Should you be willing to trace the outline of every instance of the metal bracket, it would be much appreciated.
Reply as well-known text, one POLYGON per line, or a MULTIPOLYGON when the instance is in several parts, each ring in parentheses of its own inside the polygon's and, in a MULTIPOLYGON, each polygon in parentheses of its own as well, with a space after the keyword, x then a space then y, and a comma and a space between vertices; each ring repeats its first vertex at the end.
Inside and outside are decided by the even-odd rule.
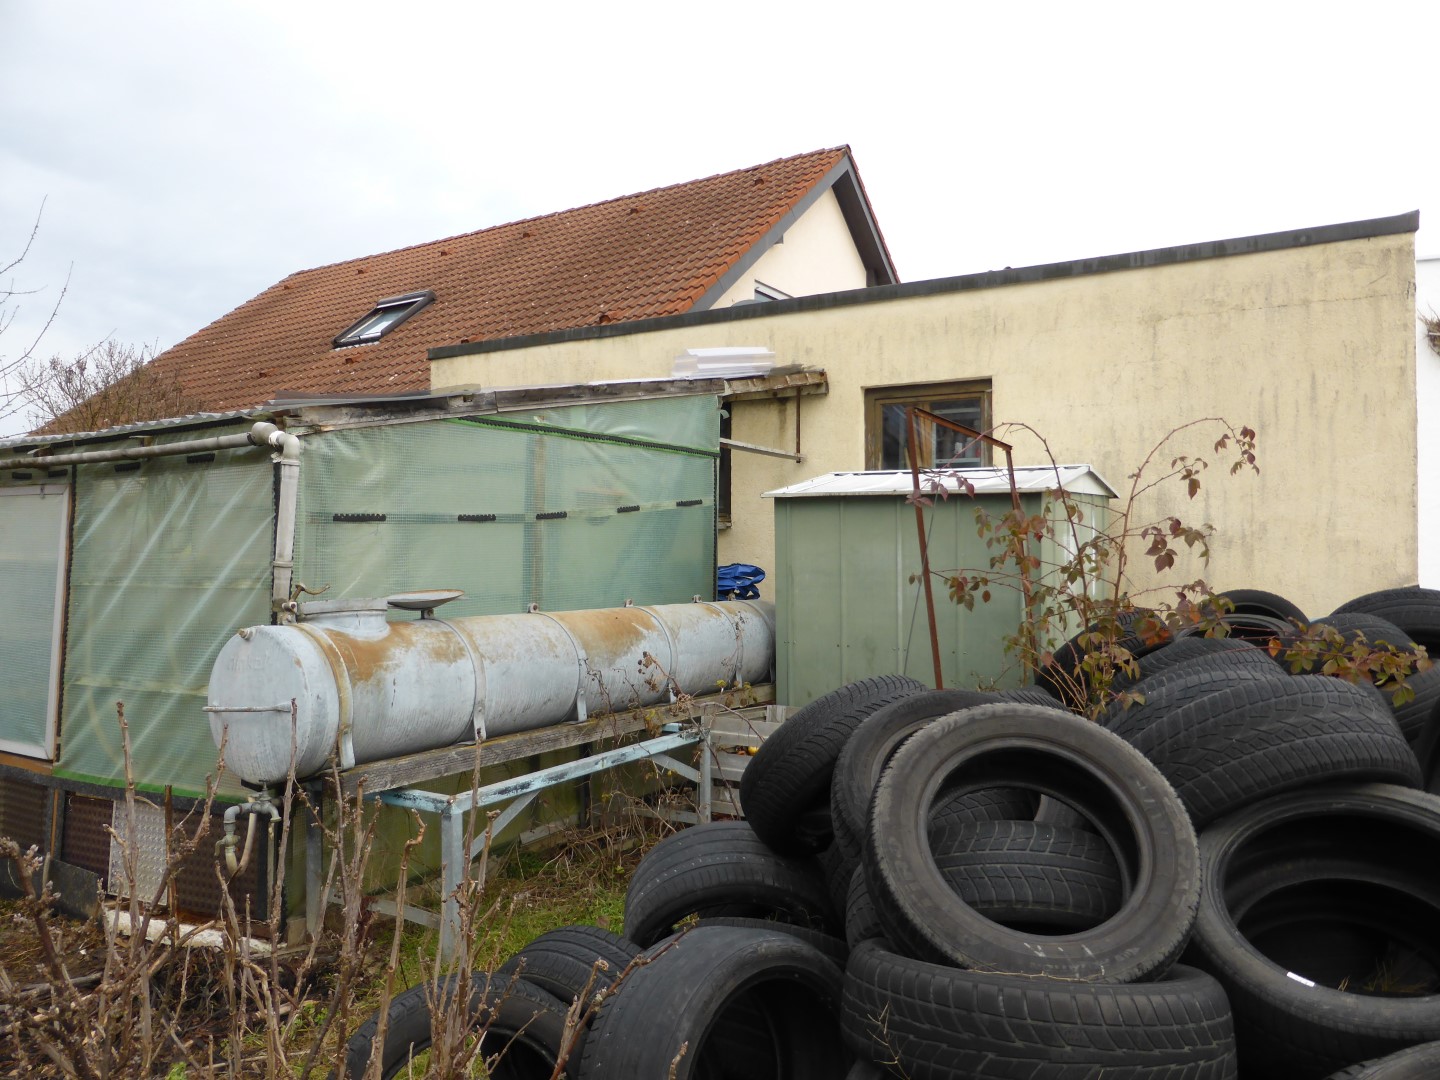
MULTIPOLYGON (((488 837, 477 835, 468 849, 465 844, 464 815, 503 803, 510 803, 487 830, 492 837, 512 822, 542 790, 630 762, 649 759, 698 783, 708 803, 708 786, 709 726, 691 723, 659 736, 517 777, 451 795, 414 788, 391 790, 372 796, 385 804, 440 816, 442 863, 442 906, 440 952, 447 959, 457 954, 459 921, 459 889, 465 867, 483 851, 488 837), (671 757, 669 751, 702 744, 702 769, 696 769, 671 757)), ((318 857, 310 872, 318 882, 318 857)))
POLYGON ((797 437, 797 450, 791 451, 767 447, 726 438, 719 439, 720 446, 736 450, 768 456, 788 459, 798 463, 803 462, 804 458, 798 448, 798 434, 797 437))

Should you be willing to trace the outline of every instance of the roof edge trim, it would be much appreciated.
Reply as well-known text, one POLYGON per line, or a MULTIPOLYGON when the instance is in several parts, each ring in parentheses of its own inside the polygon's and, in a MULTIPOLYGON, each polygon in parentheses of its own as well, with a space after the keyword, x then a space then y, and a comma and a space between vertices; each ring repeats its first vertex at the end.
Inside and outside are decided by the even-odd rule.
POLYGON ((862 196, 857 198, 858 187, 852 161, 847 151, 828 172, 797 200, 785 214, 737 259, 695 303, 694 310, 707 310, 747 274, 752 267, 829 191, 834 190, 852 240, 869 274, 877 277, 886 276, 885 285, 898 281, 877 228, 862 196))
POLYGON ((601 325, 437 347, 427 351, 429 361, 559 343, 630 335, 660 330, 767 317, 897 299, 919 297, 1176 264, 1414 232, 1419 229, 1419 210, 1399 215, 1141 251, 824 294, 601 325))

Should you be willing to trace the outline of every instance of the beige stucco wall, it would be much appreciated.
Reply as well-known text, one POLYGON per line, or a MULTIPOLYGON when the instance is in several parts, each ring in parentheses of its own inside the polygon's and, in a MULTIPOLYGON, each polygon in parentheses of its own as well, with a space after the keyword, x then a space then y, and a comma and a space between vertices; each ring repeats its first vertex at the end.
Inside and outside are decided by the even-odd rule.
MULTIPOLYGON (((448 359, 433 364, 434 388, 667 376, 674 357, 688 347, 768 345, 782 364, 804 364, 828 371, 829 395, 801 399, 803 463, 735 454, 733 527, 721 538, 720 561, 747 561, 775 570, 772 507, 759 494, 827 471, 863 468, 863 391, 871 385, 991 378, 994 420, 1033 426, 1061 462, 1089 462, 1118 490, 1148 452, 1175 426, 1214 415, 1258 430, 1261 473, 1229 476, 1226 467, 1211 468, 1193 502, 1169 484, 1142 500, 1138 510, 1147 520, 1173 513, 1190 523, 1211 522, 1218 530, 1209 568, 1187 567, 1219 587, 1263 587, 1288 596, 1312 613, 1324 613, 1358 592, 1417 580, 1417 515, 1413 235, 1398 235, 969 291, 944 293, 448 359)), ((794 403, 737 403, 733 438, 768 446, 793 446, 794 403)), ((1177 454, 1212 456, 1215 427, 1205 425, 1158 453, 1150 475, 1177 454)), ((1044 463, 1044 451, 1034 436, 1013 432, 1017 464, 1044 463)))
POLYGON ((866 272, 833 190, 826 190, 785 233, 782 243, 771 245, 736 283, 710 307, 721 308, 754 298, 755 282, 761 282, 790 296, 811 295, 866 287, 866 272))

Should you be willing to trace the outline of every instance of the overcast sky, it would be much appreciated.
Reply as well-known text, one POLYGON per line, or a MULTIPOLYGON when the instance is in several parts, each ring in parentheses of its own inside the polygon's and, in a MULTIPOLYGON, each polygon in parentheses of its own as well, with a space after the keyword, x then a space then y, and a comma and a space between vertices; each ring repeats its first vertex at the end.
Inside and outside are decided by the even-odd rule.
MULTIPOLYGON (((44 203, 35 246, 12 275, 15 288, 33 289, 0 339, 0 358, 24 348, 69 275, 69 290, 40 351, 70 355, 105 337, 164 349, 294 271, 848 142, 903 281, 1421 211, 1420 256, 1440 255, 1440 82, 1434 61, 1440 4, 986 4, 533 4, 317 2, 0 0, 0 266, 19 253, 44 203)), ((24 429, 0 419, 0 435, 24 429)))

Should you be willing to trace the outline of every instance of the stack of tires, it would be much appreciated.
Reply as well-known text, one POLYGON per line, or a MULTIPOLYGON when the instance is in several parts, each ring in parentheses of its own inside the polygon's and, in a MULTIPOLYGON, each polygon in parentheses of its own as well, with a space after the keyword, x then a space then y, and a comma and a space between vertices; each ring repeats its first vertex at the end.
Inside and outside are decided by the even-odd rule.
MULTIPOLYGON (((1440 803, 1435 766, 1440 720, 1440 666, 1411 677, 1415 700, 1396 708, 1374 687, 1290 671, 1254 642, 1293 632, 1305 617, 1271 593, 1239 592, 1230 639, 1177 638, 1139 658, 1139 676, 1098 724, 1070 713, 1052 691, 1067 678, 1012 692, 934 691, 893 675, 843 687, 796 712, 753 758, 740 787, 747 820, 699 825, 661 841, 639 865, 626 897, 625 938, 573 927, 541 937, 498 976, 524 988, 519 1009, 536 1008, 533 983, 573 1020, 529 1072, 525 1053, 502 1056, 491 1077, 550 1076, 558 1061, 569 1078, 1023 1078, 1027 1080, 1412 1079, 1440 1076, 1440 803)), ((1345 635, 1440 649, 1440 594, 1411 589, 1360 597, 1324 620, 1345 635)), ((501 1025, 502 1042, 545 1027, 501 1025)), ((483 999, 476 1014, 494 1020, 499 1005, 483 999)))

